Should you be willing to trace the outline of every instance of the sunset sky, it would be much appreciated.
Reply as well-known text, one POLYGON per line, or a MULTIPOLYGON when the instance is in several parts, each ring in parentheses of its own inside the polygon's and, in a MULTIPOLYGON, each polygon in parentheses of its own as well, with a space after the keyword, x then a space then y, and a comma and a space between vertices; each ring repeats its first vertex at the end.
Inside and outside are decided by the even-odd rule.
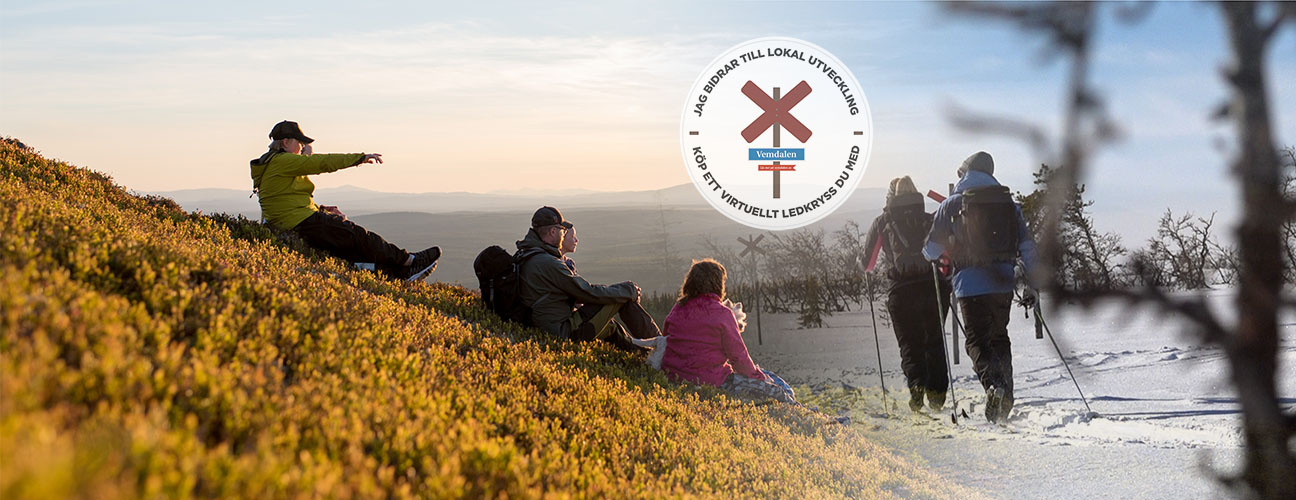
MULTIPOLYGON (((964 157, 980 149, 995 155, 1000 180, 1019 189, 1029 189, 1031 171, 1040 161, 1018 140, 960 132, 948 123, 950 105, 1024 118, 1056 131, 1065 66, 1045 56, 1043 39, 994 22, 951 15, 936 4, 825 2, 192 2, 40 1, 6 0, 0 16, 0 134, 20 139, 45 154, 108 173, 128 188, 146 192, 209 187, 250 189, 246 161, 264 151, 271 126, 282 118, 299 121, 320 152, 383 152, 386 163, 318 177, 318 186, 354 185, 376 190, 410 192, 538 189, 647 190, 689 182, 679 150, 679 126, 687 91, 706 63, 732 45, 765 35, 803 38, 832 52, 855 72, 873 112, 874 150, 860 187, 884 187, 893 176, 911 174, 922 189, 945 186, 964 157)), ((1139 25, 1116 22, 1112 5, 1104 9, 1092 80, 1103 92, 1127 137, 1097 156, 1089 193, 1109 210, 1145 205, 1207 212, 1229 209, 1236 194, 1225 183, 1231 129, 1207 118, 1226 95, 1217 70, 1226 62, 1222 21, 1214 5, 1158 3, 1139 25)), ((1296 142, 1296 30, 1287 29, 1270 55, 1274 112, 1280 146, 1296 142)))

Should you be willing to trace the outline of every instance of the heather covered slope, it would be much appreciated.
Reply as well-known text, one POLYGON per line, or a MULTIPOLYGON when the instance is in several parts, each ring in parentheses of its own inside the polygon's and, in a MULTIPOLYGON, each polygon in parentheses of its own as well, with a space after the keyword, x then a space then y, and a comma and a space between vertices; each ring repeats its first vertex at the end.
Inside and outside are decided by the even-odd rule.
POLYGON ((675 385, 630 357, 598 345, 549 342, 542 334, 491 318, 468 290, 442 285, 388 283, 296 247, 291 239, 245 221, 183 213, 165 199, 134 197, 100 174, 43 158, 10 139, 0 144, 0 447, 0 498, 266 497, 646 497, 699 496, 803 498, 836 497, 978 497, 863 439, 849 427, 822 424, 812 413, 780 405, 753 406, 728 399, 714 391, 675 385))

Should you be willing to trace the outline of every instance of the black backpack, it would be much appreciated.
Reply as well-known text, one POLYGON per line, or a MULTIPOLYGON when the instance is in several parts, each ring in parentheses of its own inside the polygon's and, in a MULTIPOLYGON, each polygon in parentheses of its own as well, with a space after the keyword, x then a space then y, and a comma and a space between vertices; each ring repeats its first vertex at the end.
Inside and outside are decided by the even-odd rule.
POLYGON ((955 219, 955 232, 956 242, 954 256, 955 262, 962 266, 982 266, 998 262, 1011 262, 1017 258, 1019 240, 1016 204, 1007 187, 995 185, 972 188, 963 192, 962 206, 955 219))
POLYGON ((530 307, 522 303, 520 295, 522 283, 520 273, 522 265, 532 257, 545 251, 535 248, 520 250, 513 256, 499 246, 493 245, 481 251, 476 258, 473 265, 474 271, 479 281, 482 299, 488 308, 504 319, 513 321, 532 327, 530 307))
POLYGON ((892 268, 891 275, 893 279, 929 272, 929 264, 921 253, 932 224, 932 216, 925 212, 922 195, 915 193, 898 194, 886 208, 887 222, 882 232, 886 242, 892 268))

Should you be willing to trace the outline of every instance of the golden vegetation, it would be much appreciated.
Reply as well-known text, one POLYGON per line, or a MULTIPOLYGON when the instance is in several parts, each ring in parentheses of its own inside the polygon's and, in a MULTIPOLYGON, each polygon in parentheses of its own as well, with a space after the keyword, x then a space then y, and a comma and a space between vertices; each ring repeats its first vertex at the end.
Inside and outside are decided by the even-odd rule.
POLYGON ((131 195, 101 174, 45 159, 11 138, 0 144, 0 463, 0 498, 269 497, 633 497, 720 496, 736 498, 905 497, 975 496, 867 442, 849 428, 826 424, 805 410, 779 405, 756 406, 729 399, 715 391, 673 384, 634 358, 599 345, 557 342, 489 315, 472 293, 447 285, 390 283, 300 248, 300 241, 245 220, 185 213, 170 200, 131 195))

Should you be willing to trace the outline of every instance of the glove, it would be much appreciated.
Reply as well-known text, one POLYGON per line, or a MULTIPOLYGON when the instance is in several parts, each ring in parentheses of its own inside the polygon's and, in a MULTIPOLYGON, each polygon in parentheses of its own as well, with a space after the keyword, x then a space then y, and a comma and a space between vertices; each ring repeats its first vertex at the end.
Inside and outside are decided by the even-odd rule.
POLYGON ((1034 307, 1038 302, 1038 292, 1034 288, 1028 287, 1023 290, 1021 301, 1022 306, 1028 308, 1034 307))
POLYGON ((948 278, 952 276, 953 272, 953 267, 952 262, 948 255, 944 254, 938 258, 938 269, 942 277, 948 278))

